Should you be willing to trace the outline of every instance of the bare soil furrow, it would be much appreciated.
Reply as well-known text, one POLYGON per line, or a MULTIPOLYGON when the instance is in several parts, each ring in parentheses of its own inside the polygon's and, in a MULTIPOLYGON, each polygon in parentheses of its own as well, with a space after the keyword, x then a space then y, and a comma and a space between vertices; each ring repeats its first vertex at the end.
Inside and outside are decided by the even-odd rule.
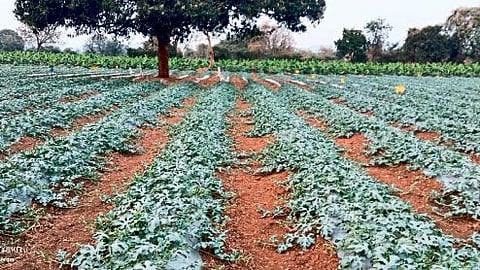
MULTIPOLYGON (((402 165, 393 167, 379 166, 368 166, 364 168, 369 175, 378 180, 386 184, 391 185, 398 189, 394 194, 402 200, 411 204, 414 211, 421 214, 425 214, 431 218, 442 231, 455 237, 467 239, 475 232, 480 230, 480 222, 473 219, 467 216, 463 217, 447 218, 436 210, 442 208, 431 197, 431 192, 441 192, 442 188, 442 184, 436 179, 427 177, 419 170, 413 171, 408 170, 408 163, 402 165)), ((363 134, 357 133, 349 138, 335 138, 336 144, 345 150, 344 156, 348 159, 367 166, 373 157, 365 155, 367 149, 370 142, 363 134)), ((323 121, 308 116, 307 114, 300 112, 299 114, 304 116, 305 120, 311 125, 318 128, 326 133, 328 128, 323 121)))
MULTIPOLYGON (((280 241, 284 234, 288 232, 293 225, 288 223, 285 216, 275 217, 270 215, 262 217, 262 213, 285 205, 285 201, 278 198, 288 199, 288 191, 277 183, 286 180, 291 172, 283 172, 267 175, 257 175, 253 172, 261 166, 255 161, 247 164, 233 169, 228 172, 217 173, 218 177, 223 180, 226 189, 235 192, 236 196, 232 201, 232 205, 226 211, 230 219, 227 224, 228 234, 226 246, 230 250, 240 250, 243 255, 242 259, 233 263, 218 261, 209 256, 204 256, 208 269, 336 269, 338 265, 338 258, 335 252, 333 245, 324 239, 318 238, 316 244, 306 251, 296 248, 281 254, 277 252, 275 246, 269 239, 275 235, 280 241)), ((234 139, 236 152, 257 153, 274 141, 274 136, 256 137, 249 138, 245 134, 253 128, 250 117, 240 117, 240 112, 249 109, 250 105, 239 100, 235 110, 230 119, 231 128, 227 133, 234 139)))
MULTIPOLYGON (((93 234, 97 217, 113 209, 113 205, 104 199, 125 191, 135 175, 141 174, 166 145, 168 141, 168 125, 157 128, 146 128, 138 129, 144 134, 137 142, 138 146, 144 149, 140 154, 127 154, 113 153, 108 156, 109 164, 107 171, 102 173, 98 182, 86 182, 78 207, 67 209, 62 209, 51 207, 47 207, 40 223, 19 237, 10 239, 9 242, 16 242, 25 252, 16 254, 14 263, 0 265, 0 269, 25 270, 23 269, 35 270, 58 269, 59 265, 55 259, 58 250, 64 250, 72 254, 77 251, 79 245, 94 244, 93 234)), ((189 109, 185 108, 195 103, 194 97, 184 100, 184 108, 170 110, 169 114, 175 113, 175 117, 162 116, 158 117, 171 125, 181 121, 181 116, 189 109)))

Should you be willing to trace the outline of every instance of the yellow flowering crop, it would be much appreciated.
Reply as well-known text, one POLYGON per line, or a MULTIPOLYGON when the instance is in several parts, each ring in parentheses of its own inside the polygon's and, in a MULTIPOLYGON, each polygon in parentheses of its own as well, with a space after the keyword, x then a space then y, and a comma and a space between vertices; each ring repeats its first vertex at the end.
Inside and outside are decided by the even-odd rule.
POLYGON ((399 85, 395 86, 395 92, 398 94, 403 94, 405 91, 405 86, 403 85, 399 85))

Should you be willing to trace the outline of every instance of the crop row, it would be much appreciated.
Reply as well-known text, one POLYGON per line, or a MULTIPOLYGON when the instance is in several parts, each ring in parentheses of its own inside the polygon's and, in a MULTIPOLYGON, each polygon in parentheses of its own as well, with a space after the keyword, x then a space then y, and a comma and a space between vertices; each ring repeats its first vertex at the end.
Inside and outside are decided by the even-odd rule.
POLYGON ((103 157, 111 151, 132 153, 138 150, 131 138, 141 136, 136 128, 147 125, 156 125, 160 124, 157 118, 158 114, 165 113, 170 106, 179 106, 184 98, 191 94, 192 84, 187 84, 165 88, 156 83, 145 83, 132 86, 136 92, 151 93, 148 97, 139 100, 108 115, 95 124, 88 125, 67 137, 51 137, 42 145, 29 152, 22 152, 11 156, 0 164, 0 227, 1 231, 15 233, 20 232, 24 229, 22 219, 15 217, 27 212, 31 203, 35 201, 43 205, 51 204, 61 207, 77 203, 78 197, 71 196, 71 191, 82 189, 84 180, 91 179, 96 179, 97 170, 102 168, 105 162, 103 157))
POLYGON ((442 194, 437 194, 439 202, 450 207, 449 215, 461 215, 468 214, 480 220, 480 187, 477 182, 480 177, 480 166, 473 163, 468 157, 444 147, 428 141, 421 140, 410 134, 393 127, 377 118, 360 114, 350 109, 336 104, 322 97, 292 86, 285 85, 279 93, 282 99, 286 100, 292 110, 302 110, 322 119, 330 128, 330 132, 338 137, 349 137, 355 133, 364 133, 370 142, 367 154, 372 155, 378 155, 372 160, 372 164, 389 165, 409 164, 411 169, 421 169, 426 176, 438 178, 443 184, 442 194))
POLYGON ((480 108, 475 92, 474 83, 462 84, 455 79, 449 79, 448 83, 429 83, 425 85, 417 83, 411 79, 401 78, 390 79, 384 78, 381 84, 374 85, 356 84, 357 79, 351 79, 353 84, 344 89, 326 86, 318 86, 315 91, 324 97, 333 97, 340 98, 346 101, 348 106, 363 112, 369 111, 374 113, 377 118, 387 122, 395 122, 405 126, 413 126, 416 130, 440 132, 439 142, 453 143, 455 149, 460 151, 480 153, 480 122, 478 115, 480 108), (393 90, 395 85, 402 83, 407 87, 406 94, 398 95, 393 90), (456 87, 455 91, 451 89, 452 85, 456 87))
POLYGON ((167 146, 143 175, 136 177, 131 185, 129 191, 114 198, 116 208, 98 219, 95 246, 84 246, 74 258, 73 265, 81 269, 198 269, 201 263, 198 248, 209 248, 223 258, 229 257, 223 251, 225 233, 218 228, 224 222, 223 209, 227 195, 223 189, 221 181, 215 177, 215 170, 229 165, 233 161, 230 150, 231 140, 224 134, 227 127, 225 115, 234 105, 235 91, 231 85, 220 84, 197 96, 197 102, 184 117, 184 121, 174 127, 170 135, 170 141, 167 146))
MULTIPOLYGON (((143 88, 130 85, 128 81, 112 81, 101 86, 106 90, 101 94, 78 101, 69 103, 62 103, 52 104, 49 108, 39 110, 27 111, 22 114, 11 117, 0 119, 0 150, 5 150, 23 136, 44 137, 48 137, 49 133, 52 128, 61 128, 65 129, 70 128, 75 119, 79 117, 103 112, 118 106, 122 106, 126 103, 136 101, 142 95, 148 94, 158 90, 153 88, 143 88)), ((87 86, 88 90, 91 87, 87 86)))
POLYGON ((0 88, 0 101, 2 102, 7 101, 5 102, 16 100, 23 99, 28 96, 33 95, 38 95, 45 94, 57 88, 62 88, 73 85, 78 86, 82 86, 100 81, 98 79, 86 78, 72 78, 57 80, 59 79, 43 78, 39 78, 17 79, 10 78, 10 81, 4 83, 3 87, 0 88))
POLYGON ((44 75, 44 77, 50 77, 46 75, 60 75, 76 73, 79 74, 91 73, 92 71, 91 67, 67 67, 69 68, 58 66, 53 68, 53 74, 48 63, 44 63, 39 65, 22 65, 2 64, 0 67, 0 81, 5 80, 9 80, 10 78, 21 79, 35 78, 38 75, 44 75))
MULTIPOLYGON (((305 249, 315 243, 315 236, 319 235, 334 242, 341 261, 341 269, 385 269, 389 268, 408 269, 474 269, 480 267, 479 236, 474 234, 474 246, 464 245, 460 248, 456 248, 457 240, 442 234, 432 221, 425 217, 412 212, 411 206, 390 194, 390 188, 365 174, 361 169, 341 156, 341 150, 321 132, 307 124, 289 108, 283 105, 285 100, 294 101, 293 95, 288 99, 284 89, 277 94, 255 84, 248 87, 244 97, 255 106, 251 110, 255 123, 255 128, 252 135, 275 134, 276 141, 262 152, 263 171, 291 170, 294 174, 287 180, 291 193, 287 205, 290 210, 289 219, 294 225, 296 231, 285 235, 285 241, 277 247, 280 252, 298 244, 305 249)), ((296 96, 295 100, 302 100, 304 96, 296 96)))
POLYGON ((100 93, 108 91, 112 89, 109 85, 116 85, 112 82, 95 82, 89 83, 73 82, 68 80, 60 83, 55 83, 45 87, 49 91, 41 91, 40 93, 36 93, 33 91, 27 94, 19 88, 10 89, 23 97, 18 98, 8 99, 0 101, 0 117, 5 118, 24 113, 28 110, 30 111, 40 109, 44 109, 58 104, 62 100, 66 100, 81 96, 85 94, 94 93, 100 93), (73 83, 75 86, 71 87, 73 83))
MULTIPOLYGON (((216 65, 223 69, 236 72, 243 71, 249 72, 253 66, 258 72, 275 73, 279 73, 283 72, 309 74, 353 74, 376 75, 386 74, 395 75, 405 75, 414 76, 418 75, 429 76, 462 76, 471 77, 480 76, 480 64, 476 63, 467 65, 462 64, 442 63, 414 64, 391 63, 387 64, 373 63, 324 62, 317 60, 297 60, 275 59, 267 59, 265 60, 219 60, 216 65)), ((89 55, 71 54, 56 54, 45 52, 2 52, 0 55, 0 63, 7 64, 48 65, 59 65, 89 67, 96 66, 108 68, 138 68, 155 69, 157 66, 157 59, 150 57, 136 57, 136 58, 121 56, 113 57, 89 55)), ((204 59, 176 58, 171 58, 170 62, 171 68, 184 69, 193 69, 208 66, 208 61, 204 59)))

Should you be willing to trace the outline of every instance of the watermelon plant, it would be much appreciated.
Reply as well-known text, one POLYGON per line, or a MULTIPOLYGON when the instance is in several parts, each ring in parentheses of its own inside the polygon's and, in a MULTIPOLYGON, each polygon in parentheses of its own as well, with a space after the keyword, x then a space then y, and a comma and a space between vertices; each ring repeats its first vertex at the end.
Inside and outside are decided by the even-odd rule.
POLYGON ((58 207, 64 207, 75 204, 78 200, 77 196, 69 197, 70 190, 82 190, 85 180, 96 180, 99 169, 105 166, 103 156, 111 151, 131 153, 139 150, 133 143, 132 138, 142 135, 137 131, 137 127, 163 124, 158 122, 158 115, 166 112, 169 107, 180 105, 182 100, 192 93, 192 84, 186 84, 167 88, 163 90, 163 86, 157 83, 145 83, 128 87, 133 91, 151 93, 148 96, 118 110, 105 117, 96 123, 87 125, 80 130, 66 137, 51 137, 42 145, 33 150, 12 155, 0 164, 0 217, 0 231, 4 233, 20 233, 25 229, 23 220, 12 216, 27 212, 34 200, 42 205, 54 205, 58 207))
POLYGON ((289 170, 296 172, 286 181, 292 197, 286 202, 290 212, 289 219, 296 231, 284 234, 284 241, 278 244, 278 251, 283 252, 297 245, 306 248, 314 244, 316 235, 320 235, 334 243, 341 262, 341 269, 386 269, 390 268, 409 269, 473 269, 480 265, 480 254, 476 246, 467 244, 467 242, 444 235, 430 219, 412 212, 411 206, 390 194, 390 188, 368 176, 358 167, 340 155, 341 150, 321 132, 306 123, 289 108, 283 105, 284 96, 272 92, 259 85, 253 84, 245 92, 245 98, 255 106, 251 110, 255 123, 254 134, 268 134, 273 132, 277 140, 263 152, 262 162, 264 166, 262 172, 289 170))

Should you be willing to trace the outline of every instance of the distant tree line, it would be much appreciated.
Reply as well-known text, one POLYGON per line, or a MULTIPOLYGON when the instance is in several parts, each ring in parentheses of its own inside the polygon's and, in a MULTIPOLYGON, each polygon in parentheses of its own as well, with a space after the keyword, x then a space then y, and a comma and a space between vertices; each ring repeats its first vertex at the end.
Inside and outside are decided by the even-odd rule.
POLYGON ((336 54, 338 58, 343 58, 347 61, 358 62, 364 62, 368 61, 377 62, 414 62, 418 63, 439 62, 480 62, 480 7, 474 7, 472 8, 460 8, 455 10, 451 16, 449 16, 445 23, 439 25, 427 26, 421 29, 413 28, 409 29, 407 36, 402 46, 398 44, 386 44, 386 40, 391 27, 382 19, 376 19, 366 24, 364 31, 355 29, 344 29, 342 38, 334 42, 337 49, 336 54))
MULTIPOLYGON (((300 30, 272 21, 260 24, 243 21, 248 25, 236 26, 220 30, 219 25, 223 26, 228 25, 226 21, 218 24, 209 17, 212 13, 209 9, 207 14, 198 11, 196 5, 191 12, 200 12, 192 15, 196 21, 198 33, 202 34, 207 42, 198 44, 194 47, 188 46, 180 51, 179 46, 181 41, 188 45, 188 38, 183 35, 172 34, 167 48, 169 56, 176 57, 203 58, 210 59, 212 68, 215 59, 245 59, 288 58, 299 59, 318 58, 324 60, 342 60, 352 62, 414 62, 418 63, 437 62, 478 62, 480 58, 480 7, 455 9, 443 24, 409 29, 407 36, 402 44, 397 43, 393 44, 387 43, 388 36, 392 28, 385 20, 380 18, 368 22, 363 29, 343 29, 342 37, 334 42, 335 50, 324 48, 317 52, 295 49, 291 30, 300 30), (223 32, 223 39, 216 45, 212 45, 212 38, 218 35, 223 32)), ((0 50, 10 51, 27 49, 31 50, 61 52, 57 45, 60 38, 60 27, 65 23, 57 18, 49 18, 45 21, 32 18, 21 13, 26 10, 33 10, 28 1, 18 1, 16 16, 25 24, 16 31, 8 29, 0 30, 0 50)), ((83 47, 83 52, 100 55, 108 55, 149 56, 154 57, 159 55, 158 35, 151 35, 139 48, 128 48, 114 35, 108 35, 101 31, 95 31, 83 47)), ((83 23, 89 25, 92 21, 79 22, 80 30, 83 23)), ((75 53, 72 49, 65 49, 64 52, 75 53)), ((214 17, 222 20, 227 18, 214 17)))

